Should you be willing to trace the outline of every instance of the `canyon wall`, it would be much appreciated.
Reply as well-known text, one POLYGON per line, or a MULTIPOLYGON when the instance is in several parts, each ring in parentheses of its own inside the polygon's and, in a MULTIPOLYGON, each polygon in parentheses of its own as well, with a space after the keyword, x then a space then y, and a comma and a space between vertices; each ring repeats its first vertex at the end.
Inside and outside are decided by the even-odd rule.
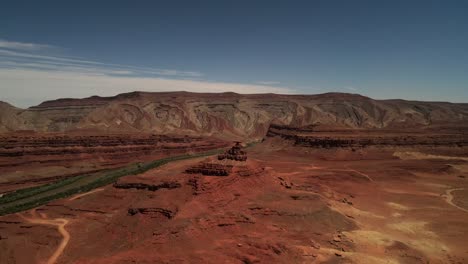
POLYGON ((464 147, 468 146, 468 126, 460 127, 458 129, 441 129, 429 128, 417 130, 414 129, 400 128, 392 130, 388 129, 340 129, 334 130, 309 127, 291 127, 287 126, 271 125, 267 133, 266 138, 271 138, 278 137, 289 141, 298 146, 317 148, 361 148, 370 146, 389 147, 405 146, 406 147, 464 147))

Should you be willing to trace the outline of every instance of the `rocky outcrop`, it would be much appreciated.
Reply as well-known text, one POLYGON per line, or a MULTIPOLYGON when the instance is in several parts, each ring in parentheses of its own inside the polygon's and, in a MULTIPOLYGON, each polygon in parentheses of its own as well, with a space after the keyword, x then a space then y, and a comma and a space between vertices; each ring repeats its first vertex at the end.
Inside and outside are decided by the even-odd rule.
POLYGON ((168 219, 172 219, 176 214, 176 212, 168 209, 163 208, 159 208, 155 207, 157 208, 129 208, 128 211, 128 215, 132 216, 138 214, 147 215, 153 218, 158 216, 160 215, 168 219))
POLYGON ((242 146, 241 146, 240 142, 236 142, 236 144, 230 149, 223 153, 218 155, 218 160, 223 160, 225 159, 239 161, 246 161, 247 159, 247 154, 246 152, 242 150, 242 146))
POLYGON ((231 93, 210 94, 178 92, 158 93, 136 92, 110 97, 91 97, 83 99, 62 99, 46 102, 28 109, 19 109, 0 105, 0 131, 32 130, 37 131, 66 131, 79 129, 104 131, 149 132, 161 134, 194 134, 217 135, 221 137, 262 138, 266 133, 270 124, 275 124, 302 127, 313 125, 325 125, 352 128, 398 128, 430 126, 445 124, 457 124, 468 122, 468 104, 457 104, 438 102, 422 102, 398 100, 375 100, 361 95, 333 93, 314 95, 278 95, 274 94, 246 95, 231 93))
POLYGON ((115 188, 122 189, 134 189, 143 190, 156 191, 160 189, 171 189, 180 188, 181 186, 182 185, 177 182, 166 182, 156 185, 141 183, 121 183, 117 182, 119 183, 114 183, 113 187, 115 188))
POLYGON ((189 174, 200 174, 210 176, 227 176, 231 173, 233 166, 234 165, 229 165, 219 164, 206 162, 202 162, 188 169, 187 168, 185 172, 189 174))

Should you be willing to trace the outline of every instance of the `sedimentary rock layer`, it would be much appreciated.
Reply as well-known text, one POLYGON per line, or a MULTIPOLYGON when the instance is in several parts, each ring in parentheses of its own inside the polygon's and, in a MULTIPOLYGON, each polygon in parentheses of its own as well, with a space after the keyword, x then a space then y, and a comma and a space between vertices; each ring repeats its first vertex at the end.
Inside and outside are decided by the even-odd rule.
POLYGON ((22 164, 25 162, 32 163, 30 162, 53 163, 59 161, 74 160, 77 156, 81 160, 95 158, 115 160, 122 159, 126 160, 135 157, 161 154, 193 152, 205 151, 219 147, 225 146, 225 143, 213 140, 209 141, 200 137, 177 136, 141 135, 118 134, 96 135, 81 135, 77 134, 73 135, 55 134, 32 134, 28 135, 10 135, 0 136, 0 167, 9 167, 22 164))
POLYGON ((422 129, 417 131, 404 129, 392 130, 375 129, 373 130, 355 130, 351 129, 345 130, 322 130, 309 127, 304 128, 284 126, 271 125, 267 133, 267 137, 280 137, 287 140, 290 140, 296 145, 308 147, 323 148, 363 147, 372 146, 403 146, 407 147, 420 146, 463 147, 468 146, 468 129, 455 129, 448 131, 426 130, 422 129))
POLYGON ((262 138, 265 134, 270 124, 286 125, 300 127, 319 124, 350 128, 391 128, 433 126, 440 125, 457 125, 468 122, 468 104, 456 104, 440 102, 424 102, 397 100, 375 100, 361 95, 333 93, 314 95, 278 95, 274 94, 246 95, 232 93, 210 94, 200 94, 181 92, 155 93, 134 92, 110 97, 92 97, 81 99, 62 99, 46 102, 28 109, 19 109, 5 103, 0 104, 0 132, 5 131, 30 130, 39 131, 95 130, 102 131, 153 132, 157 133, 198 134, 262 138))

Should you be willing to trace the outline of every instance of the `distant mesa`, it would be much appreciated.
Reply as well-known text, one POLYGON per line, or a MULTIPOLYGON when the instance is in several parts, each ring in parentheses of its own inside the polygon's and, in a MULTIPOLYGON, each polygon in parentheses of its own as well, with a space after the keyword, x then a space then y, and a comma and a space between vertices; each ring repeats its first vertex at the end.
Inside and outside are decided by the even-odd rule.
POLYGON ((258 140, 265 137, 271 124, 293 127, 307 127, 319 124, 330 128, 361 129, 390 129, 409 128, 420 129, 452 126, 459 127, 468 122, 468 104, 433 102, 423 102, 399 100, 376 100, 356 94, 331 93, 312 95, 249 94, 169 92, 156 93, 146 92, 133 92, 110 97, 95 96, 81 99, 60 99, 48 101, 27 109, 16 108, 6 103, 0 103, 0 133, 12 133, 18 130, 30 130, 39 132, 95 131, 97 133, 144 133, 212 136, 225 140, 258 140))

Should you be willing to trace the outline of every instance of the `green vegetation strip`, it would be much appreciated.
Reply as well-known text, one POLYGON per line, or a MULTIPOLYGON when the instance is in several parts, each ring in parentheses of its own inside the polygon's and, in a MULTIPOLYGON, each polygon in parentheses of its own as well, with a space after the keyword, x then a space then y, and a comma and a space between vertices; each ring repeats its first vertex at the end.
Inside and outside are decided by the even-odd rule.
POLYGON ((155 161, 144 163, 135 163, 122 168, 114 169, 98 173, 103 175, 91 181, 86 181, 92 175, 88 174, 78 176, 61 180, 40 186, 22 189, 6 194, 0 198, 0 215, 4 215, 31 209, 47 203, 53 200, 64 198, 79 193, 83 193, 115 182, 118 178, 129 175, 133 175, 142 173, 154 168, 161 166, 173 161, 177 161, 194 158, 215 155, 222 151, 218 149, 216 150, 194 154, 188 154, 160 159, 155 161), (81 186, 78 181, 85 181, 81 186), (61 192, 60 189, 67 189, 61 192), (52 192, 48 196, 47 192, 52 192), (35 200, 35 196, 39 196, 35 200))
POLYGON ((22 199, 28 198, 34 196, 68 185, 69 185, 87 176, 88 175, 82 175, 60 180, 40 186, 38 186, 22 189, 9 193, 5 194, 4 196, 0 198, 0 206, 6 204, 22 199))

